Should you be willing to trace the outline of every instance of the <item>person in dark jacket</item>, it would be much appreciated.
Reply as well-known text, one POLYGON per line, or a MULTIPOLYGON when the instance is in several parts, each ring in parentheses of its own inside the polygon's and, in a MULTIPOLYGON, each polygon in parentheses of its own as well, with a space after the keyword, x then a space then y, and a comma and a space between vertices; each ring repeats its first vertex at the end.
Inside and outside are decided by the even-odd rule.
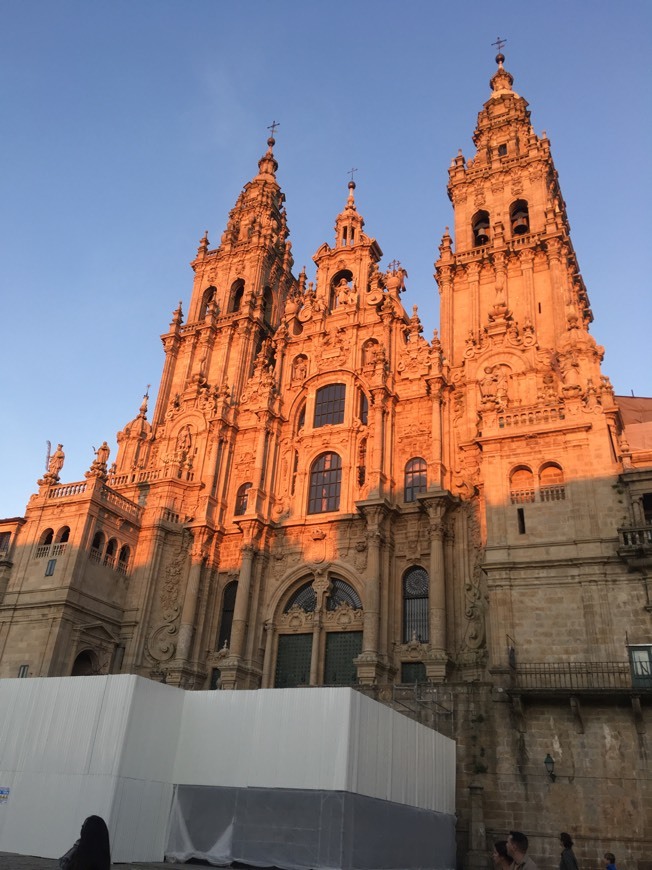
POLYGON ((84 822, 81 829, 80 838, 72 848, 60 861, 60 867, 66 870, 110 870, 111 864, 109 836, 106 824, 101 817, 94 815, 88 817, 84 822))
POLYGON ((560 835, 560 840, 563 847, 563 850, 560 857, 560 870, 579 870, 579 866, 576 859, 572 848, 573 846, 573 841, 570 835, 566 832, 562 832, 560 835))

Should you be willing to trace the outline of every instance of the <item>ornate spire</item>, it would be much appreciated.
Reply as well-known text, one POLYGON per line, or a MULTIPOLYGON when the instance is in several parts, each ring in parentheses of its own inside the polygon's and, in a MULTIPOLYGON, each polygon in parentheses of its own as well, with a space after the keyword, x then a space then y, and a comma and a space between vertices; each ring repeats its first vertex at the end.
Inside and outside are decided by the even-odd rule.
POLYGON ((500 52, 496 56, 496 62, 498 65, 498 69, 491 79, 490 84, 495 96, 501 95, 512 91, 513 77, 509 72, 505 70, 503 65, 506 57, 500 52))
POLYGON ((276 181, 275 173, 278 168, 278 164, 273 153, 273 147, 275 144, 275 139, 272 134, 267 141, 268 149, 258 162, 259 170, 255 180, 276 181))
POLYGON ((336 238, 336 246, 350 246, 358 243, 363 240, 362 228, 364 227, 364 220, 361 215, 357 212, 354 195, 356 185, 353 179, 353 173, 358 170, 350 169, 351 179, 348 183, 348 195, 346 204, 343 210, 337 217, 335 226, 336 238))

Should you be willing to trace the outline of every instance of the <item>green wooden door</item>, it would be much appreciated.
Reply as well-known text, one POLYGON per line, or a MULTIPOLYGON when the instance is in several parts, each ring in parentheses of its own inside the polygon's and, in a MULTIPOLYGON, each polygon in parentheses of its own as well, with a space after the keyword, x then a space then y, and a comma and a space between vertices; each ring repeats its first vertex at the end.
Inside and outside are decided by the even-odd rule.
POLYGON ((324 685, 351 685, 357 682, 357 674, 355 665, 353 661, 362 651, 362 632, 327 632, 326 637, 326 656, 324 678, 324 685))

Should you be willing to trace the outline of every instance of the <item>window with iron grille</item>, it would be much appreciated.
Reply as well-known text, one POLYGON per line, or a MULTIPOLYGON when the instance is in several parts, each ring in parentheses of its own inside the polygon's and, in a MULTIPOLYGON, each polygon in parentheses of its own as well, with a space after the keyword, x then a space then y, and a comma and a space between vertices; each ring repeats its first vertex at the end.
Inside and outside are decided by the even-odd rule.
POLYGON ((330 384, 317 390, 315 398, 314 429, 329 424, 333 425, 343 423, 344 419, 344 412, 346 388, 345 384, 338 383, 334 384, 330 384))
POLYGON ((405 467, 405 493, 404 497, 406 502, 414 502, 418 494, 425 492, 427 488, 427 465, 424 459, 417 457, 408 461, 405 467))
POLYGON ((330 593, 326 605, 328 611, 335 611, 339 605, 346 603, 353 609, 362 609, 362 603, 355 589, 349 584, 338 578, 332 580, 330 593))
POLYGON ((403 642, 408 643, 415 639, 422 643, 427 643, 429 638, 428 625, 428 607, 429 579, 428 574, 423 568, 415 566, 409 569, 405 574, 403 580, 403 602, 404 608, 403 631, 403 642))
POLYGON ((238 516, 244 515, 246 513, 249 495, 249 491, 252 486, 251 482, 248 482, 241 485, 237 491, 234 514, 238 516))
POLYGON ((279 635, 275 679, 275 688, 289 688, 310 685, 310 671, 312 644, 312 634, 279 635))
POLYGON ((316 611, 316 594, 311 583, 307 583, 302 586, 292 595, 284 609, 285 613, 289 612, 293 607, 299 607, 307 613, 316 611))
POLYGON ((357 673, 354 659, 362 652, 362 632, 327 632, 326 639, 324 674, 324 685, 354 685, 357 681, 357 673))
POLYGON ((308 514, 339 511, 342 471, 341 459, 337 453, 325 453, 318 457, 311 466, 308 514))

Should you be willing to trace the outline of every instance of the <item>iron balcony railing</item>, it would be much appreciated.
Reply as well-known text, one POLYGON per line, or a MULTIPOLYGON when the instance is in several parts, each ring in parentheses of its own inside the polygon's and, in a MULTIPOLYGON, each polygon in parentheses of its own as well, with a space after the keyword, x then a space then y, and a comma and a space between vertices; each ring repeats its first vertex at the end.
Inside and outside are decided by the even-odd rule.
POLYGON ((632 689, 633 685, 630 665, 626 662, 563 662, 559 663, 522 663, 512 669, 512 685, 513 689, 532 690, 605 691, 620 689, 632 689))

